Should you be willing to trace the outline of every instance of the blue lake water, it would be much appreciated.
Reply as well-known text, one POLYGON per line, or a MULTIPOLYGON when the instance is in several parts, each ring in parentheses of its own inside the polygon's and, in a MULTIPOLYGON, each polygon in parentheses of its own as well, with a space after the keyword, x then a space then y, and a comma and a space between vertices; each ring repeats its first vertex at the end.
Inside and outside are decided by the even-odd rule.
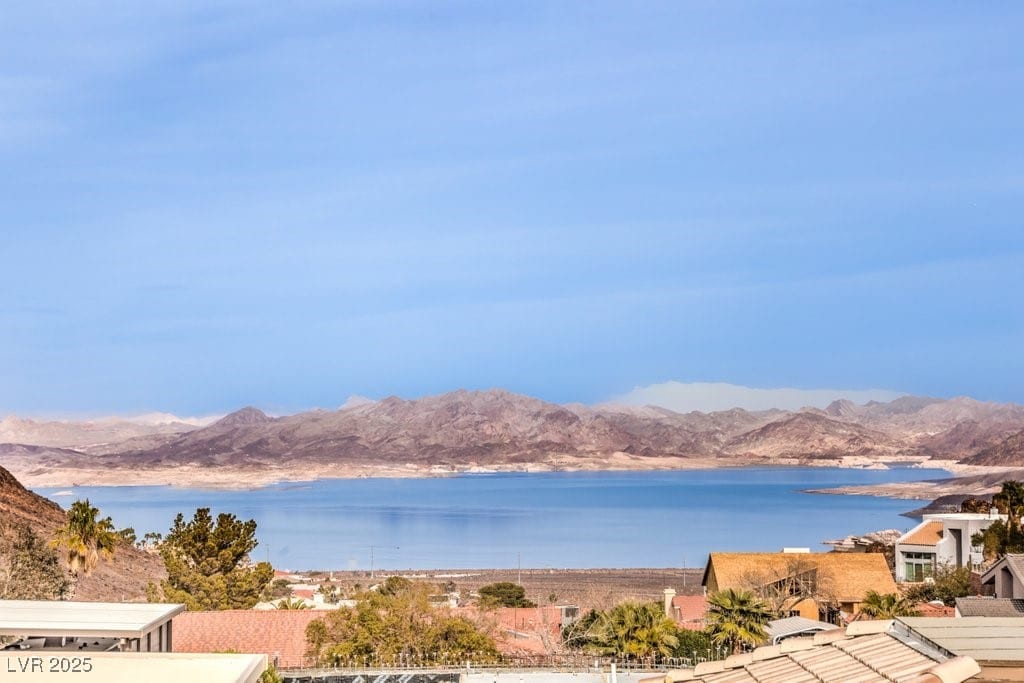
POLYGON ((73 496, 54 496, 60 489, 37 490, 67 507, 74 499, 87 497, 120 527, 133 526, 140 537, 147 531, 166 533, 178 511, 189 517, 200 506, 258 521, 256 558, 289 569, 370 569, 371 551, 376 569, 470 568, 553 567, 561 568, 702 566, 709 551, 774 551, 790 545, 822 550, 821 540, 887 528, 909 529, 915 522, 899 514, 918 506, 914 501, 856 496, 801 494, 800 489, 916 480, 949 476, 946 471, 919 469, 863 470, 812 468, 741 468, 698 471, 496 474, 427 479, 361 479, 282 484, 251 491, 223 491, 161 487, 77 487, 73 496))

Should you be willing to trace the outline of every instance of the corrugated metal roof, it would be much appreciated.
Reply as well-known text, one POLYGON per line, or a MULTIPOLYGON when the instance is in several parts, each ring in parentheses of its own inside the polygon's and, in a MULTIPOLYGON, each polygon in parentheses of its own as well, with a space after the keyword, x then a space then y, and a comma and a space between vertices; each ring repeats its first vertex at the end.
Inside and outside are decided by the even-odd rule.
POLYGON ((977 661, 1024 661, 1024 620, 1019 618, 967 617, 956 619, 904 617, 898 620, 911 631, 911 635, 916 635, 955 655, 969 656, 977 661))
POLYGON ((87 636, 127 638, 140 637, 185 610, 185 606, 178 604, 134 603, 107 603, 44 601, 0 601, 0 635, 24 635, 87 636))
POLYGON ((812 634, 816 631, 832 630, 839 627, 828 623, 797 616, 770 621, 766 629, 769 641, 776 643, 780 640, 800 634, 812 634))

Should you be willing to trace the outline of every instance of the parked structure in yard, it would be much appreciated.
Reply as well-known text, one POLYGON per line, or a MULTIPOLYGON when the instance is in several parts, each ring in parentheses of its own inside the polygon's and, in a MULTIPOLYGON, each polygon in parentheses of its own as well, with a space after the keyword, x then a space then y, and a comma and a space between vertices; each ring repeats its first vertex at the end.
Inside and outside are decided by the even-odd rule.
POLYGON ((1002 557, 981 576, 982 590, 998 598, 1017 599, 1024 599, 1024 554, 1007 554, 1002 557))
POLYGON ((15 638, 14 642, 3 649, 23 651, 64 651, 168 652, 172 650, 175 619, 186 609, 181 604, 68 602, 60 601, 16 601, 2 600, 0 604, 0 637, 15 638))
POLYGON ((726 660, 705 662, 692 669, 670 671, 666 674, 642 679, 641 683, 674 683, 687 681, 707 683, 810 683, 816 681, 900 681, 904 683, 963 683, 980 672, 981 668, 972 658, 965 656, 951 656, 941 649, 922 642, 912 642, 901 636, 894 621, 866 621, 854 623, 843 629, 835 629, 758 648, 749 653, 730 656, 726 660))
POLYGON ((973 545, 971 538, 986 529, 997 520, 1005 521, 1006 517, 993 512, 988 514, 980 513, 960 513, 926 514, 918 525, 899 538, 896 544, 895 571, 896 580, 900 582, 921 582, 930 578, 938 566, 945 565, 978 569, 983 561, 982 548, 973 545))
POLYGON ((701 581, 707 594, 727 589, 751 590, 767 601, 770 607, 782 616, 797 616, 830 623, 848 621, 858 614, 866 594, 870 591, 886 594, 896 592, 897 588, 884 556, 879 553, 711 553, 701 581))

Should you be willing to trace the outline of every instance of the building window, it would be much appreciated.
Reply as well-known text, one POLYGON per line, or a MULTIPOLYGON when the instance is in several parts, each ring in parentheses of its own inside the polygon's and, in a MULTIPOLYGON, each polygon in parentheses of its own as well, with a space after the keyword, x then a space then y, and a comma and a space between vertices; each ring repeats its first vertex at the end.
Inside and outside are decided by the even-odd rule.
POLYGON ((904 572, 905 580, 911 582, 922 582, 927 578, 932 576, 934 571, 936 558, 935 553, 908 552, 903 553, 904 565, 904 572))

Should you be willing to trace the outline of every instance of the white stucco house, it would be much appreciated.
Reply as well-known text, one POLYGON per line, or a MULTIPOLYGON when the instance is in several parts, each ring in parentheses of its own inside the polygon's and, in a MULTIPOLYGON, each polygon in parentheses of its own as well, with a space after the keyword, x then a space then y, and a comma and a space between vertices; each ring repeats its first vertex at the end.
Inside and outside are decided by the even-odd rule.
POLYGON ((921 582, 927 580, 938 566, 947 565, 957 567, 979 568, 983 560, 982 549, 972 544, 972 536, 982 531, 999 519, 1005 521, 1006 517, 995 512, 989 513, 960 513, 928 514, 923 516, 922 522, 898 539, 895 548, 895 579, 900 582, 921 582))

